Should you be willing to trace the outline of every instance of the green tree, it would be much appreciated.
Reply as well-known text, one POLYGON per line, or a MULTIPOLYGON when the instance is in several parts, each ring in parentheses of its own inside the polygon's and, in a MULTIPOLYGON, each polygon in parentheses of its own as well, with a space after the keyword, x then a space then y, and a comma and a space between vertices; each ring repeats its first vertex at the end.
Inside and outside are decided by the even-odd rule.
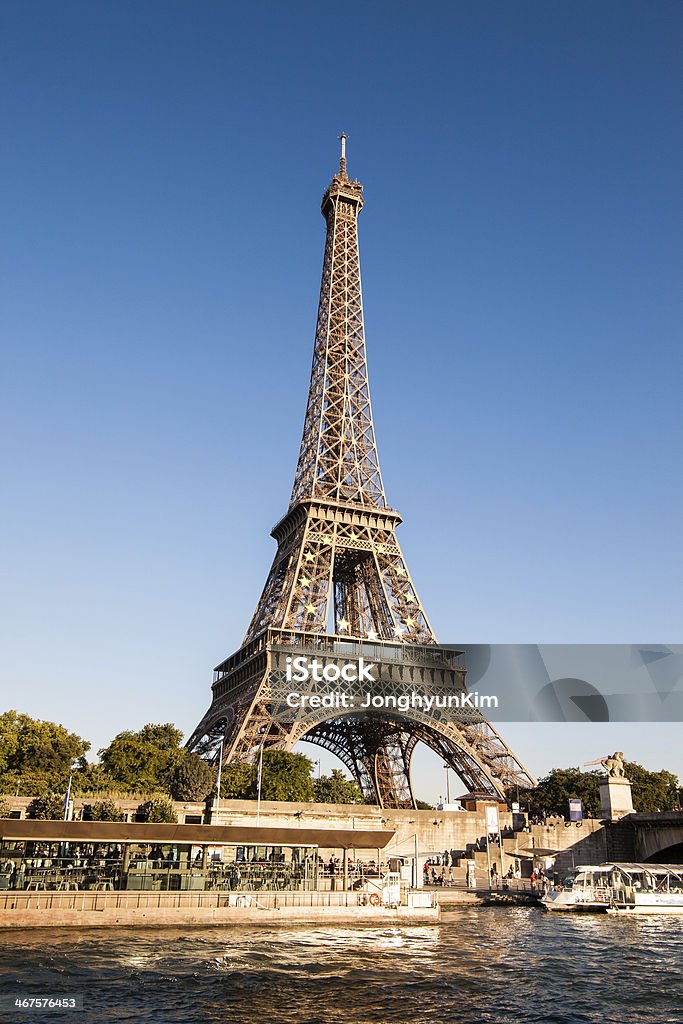
POLYGON ((220 796, 225 799, 251 799, 256 792, 256 767, 245 761, 236 761, 222 766, 220 796))
POLYGON ((638 763, 625 761, 624 770, 626 778, 631 782, 633 803, 634 809, 640 813, 675 810, 679 807, 678 792, 678 777, 665 770, 654 772, 646 769, 638 763))
POLYGON ((311 777, 312 762, 305 754, 295 754, 278 750, 264 750, 263 757, 261 796, 265 800, 307 802, 314 799, 313 783, 311 777))
POLYGON ((84 806, 84 819, 86 820, 118 822, 124 821, 126 816, 124 812, 120 810, 112 799, 107 799, 84 806))
POLYGON ((175 800, 190 801, 199 801, 204 800, 213 788, 215 772, 202 758, 195 754, 184 751, 182 759, 175 767, 172 772, 170 782, 170 793, 175 800))
POLYGON ((66 783, 73 761, 83 756, 90 746, 88 742, 57 723, 34 719, 25 714, 10 710, 0 715, 0 781, 3 789, 16 791, 17 784, 23 792, 27 791, 26 784, 30 778, 33 793, 59 788, 66 783))
POLYGON ((334 768, 329 776, 322 776, 313 782, 314 795, 315 801, 323 803, 352 804, 360 804, 365 802, 361 789, 355 781, 346 779, 342 771, 334 768))
POLYGON ((164 797, 157 797, 146 802, 138 807, 137 812, 138 818, 144 822, 173 823, 177 823, 177 815, 171 801, 164 797))
POLYGON ((98 793, 107 793, 121 788, 116 782, 105 770, 101 764, 89 762, 83 760, 73 775, 72 784, 72 793, 80 795, 98 793))
POLYGON ((51 792, 32 800, 27 809, 27 817, 34 819, 62 820, 64 816, 64 795, 51 792))
POLYGON ((36 772, 26 770, 22 772, 9 772, 2 776, 0 781, 4 790, 19 796, 30 796, 43 795, 63 786, 65 791, 68 780, 68 771, 56 773, 36 772))
POLYGON ((415 801, 416 805, 416 809, 423 810, 434 810, 434 805, 423 800, 418 799, 415 801))
POLYGON ((605 775, 600 771, 582 772, 580 768, 565 768, 553 770, 541 780, 536 788, 528 791, 529 810, 531 814, 541 815, 546 814, 554 814, 568 817, 568 802, 570 798, 578 798, 582 800, 584 816, 596 818, 599 816, 600 803, 599 782, 605 775))
MULTIPOLYGON (((581 798, 585 816, 598 818, 600 813, 599 784, 608 777, 601 771, 582 772, 579 767, 552 770, 534 790, 529 790, 529 808, 532 814, 558 814, 568 816, 568 798, 581 798)), ((625 777, 631 782, 633 803, 636 812, 647 812, 673 810, 679 806, 677 777, 666 770, 651 772, 635 762, 624 762, 625 777)))
POLYGON ((142 792, 168 788, 175 768, 183 760, 184 752, 180 747, 182 733, 171 724, 161 725, 148 724, 136 732, 128 730, 118 734, 107 747, 99 751, 103 770, 119 787, 142 792))
MULTIPOLYGON (((300 802, 308 802, 314 799, 313 782, 311 778, 312 761, 305 755, 276 750, 263 750, 261 795, 264 800, 300 802)), ((257 795, 257 766, 244 761, 237 761, 223 766, 221 780, 221 797, 228 799, 255 799, 257 795)))
POLYGON ((0 797, 0 818, 9 818, 11 813, 11 809, 10 804, 5 797, 0 797))

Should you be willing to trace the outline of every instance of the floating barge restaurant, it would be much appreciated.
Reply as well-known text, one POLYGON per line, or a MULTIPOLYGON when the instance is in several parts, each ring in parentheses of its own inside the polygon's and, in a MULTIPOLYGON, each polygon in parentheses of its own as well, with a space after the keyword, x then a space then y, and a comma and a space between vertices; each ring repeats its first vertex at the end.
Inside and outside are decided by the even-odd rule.
POLYGON ((0 927, 192 925, 313 922, 384 923, 388 921, 437 922, 439 911, 431 894, 411 890, 395 872, 349 881, 348 854, 363 851, 380 863, 380 854, 394 836, 394 831, 260 826, 229 826, 1 819, 0 824, 0 927), (340 852, 338 875, 323 888, 319 873, 321 853, 340 852))

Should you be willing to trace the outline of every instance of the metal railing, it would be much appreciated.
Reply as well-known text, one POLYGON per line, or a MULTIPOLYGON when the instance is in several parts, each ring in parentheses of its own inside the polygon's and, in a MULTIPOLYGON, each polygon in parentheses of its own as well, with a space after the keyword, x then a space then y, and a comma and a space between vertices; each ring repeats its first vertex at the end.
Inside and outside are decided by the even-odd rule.
POLYGON ((395 641, 379 639, 373 641, 345 636, 269 627, 248 644, 223 662, 214 671, 214 685, 222 680, 236 668, 270 646, 293 652, 306 648, 319 654, 341 657, 352 657, 365 656, 378 662, 389 661, 408 664, 433 665, 455 669, 465 669, 464 653, 454 648, 443 648, 438 645, 402 644, 395 641))
POLYGON ((367 905, 369 895, 365 892, 345 891, 292 891, 248 893, 236 893, 228 890, 190 893, 172 892, 150 892, 94 891, 88 890, 79 892, 36 892, 16 891, 0 894, 0 911, 87 911, 161 909, 215 909, 229 907, 251 907, 270 910, 288 907, 350 907, 367 905))

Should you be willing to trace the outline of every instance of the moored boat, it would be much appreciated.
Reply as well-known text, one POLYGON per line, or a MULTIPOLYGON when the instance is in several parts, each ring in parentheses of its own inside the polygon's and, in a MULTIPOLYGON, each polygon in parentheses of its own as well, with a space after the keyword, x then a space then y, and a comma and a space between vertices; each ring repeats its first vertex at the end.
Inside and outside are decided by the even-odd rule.
POLYGON ((563 884, 555 887, 545 894, 541 902, 545 909, 553 911, 596 912, 619 914, 683 914, 683 865, 674 865, 612 862, 599 865, 581 865, 565 878, 563 884))

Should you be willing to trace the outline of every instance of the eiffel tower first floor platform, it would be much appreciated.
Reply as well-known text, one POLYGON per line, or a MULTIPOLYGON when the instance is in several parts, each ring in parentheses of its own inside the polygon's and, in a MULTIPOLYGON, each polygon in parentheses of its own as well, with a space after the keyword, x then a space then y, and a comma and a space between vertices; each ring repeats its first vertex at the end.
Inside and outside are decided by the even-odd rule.
POLYGON ((261 749, 291 750, 301 740, 314 743, 334 753, 352 773, 367 800, 385 807, 415 807, 415 800, 411 780, 411 757, 419 741, 433 750, 453 769, 469 792, 504 798, 507 791, 536 785, 533 779, 478 708, 457 705, 466 692, 466 670, 461 652, 435 645, 419 645, 355 639, 343 636, 268 628, 215 668, 212 704, 187 743, 188 748, 215 760, 223 743, 224 764, 237 760, 254 761, 261 749))

